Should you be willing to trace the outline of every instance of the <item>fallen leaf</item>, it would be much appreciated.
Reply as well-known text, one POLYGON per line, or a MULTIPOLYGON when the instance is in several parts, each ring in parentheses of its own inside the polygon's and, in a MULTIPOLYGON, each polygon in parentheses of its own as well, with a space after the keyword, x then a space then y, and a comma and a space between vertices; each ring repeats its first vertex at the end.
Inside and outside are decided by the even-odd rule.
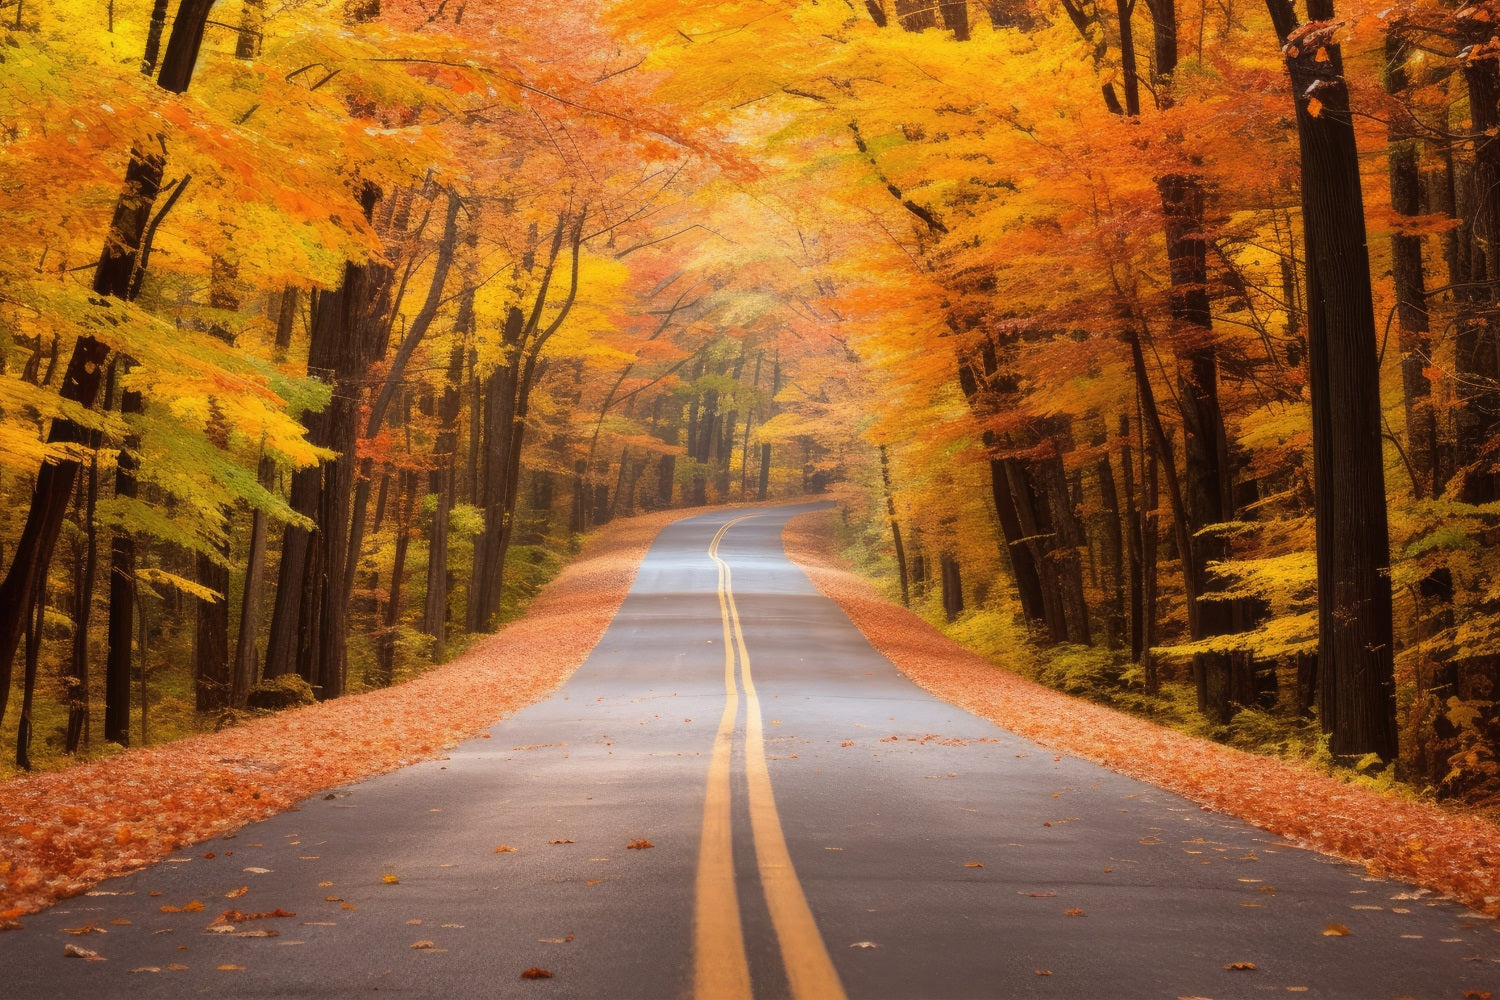
POLYGON ((1339 923, 1329 923, 1322 931, 1323 936, 1347 936, 1351 933, 1348 927, 1339 923))
POLYGON ((217 965, 217 971, 245 971, 246 967, 241 965, 231 964, 225 964, 217 965))
POLYGON ((74 928, 62 928, 64 932, 71 935, 78 936, 94 933, 104 934, 108 931, 91 923, 74 928))
POLYGON ((224 911, 214 920, 213 924, 236 924, 260 919, 275 918, 288 918, 295 917, 297 913, 287 911, 278 907, 273 911, 246 912, 235 909, 231 909, 224 911))
POLYGON ((432 949, 436 947, 434 942, 430 940, 421 940, 413 943, 410 948, 419 950, 432 949))
POLYGON ((1026 895, 1032 898, 1055 898, 1058 894, 1049 892, 1043 893, 1038 893, 1034 892, 1032 893, 1026 893, 1026 895))
POLYGON ((97 952, 77 946, 71 943, 64 946, 64 956, 68 957, 81 958, 90 961, 105 961, 106 959, 97 952))
POLYGON ((144 966, 128 970, 132 973, 159 973, 163 970, 159 967, 153 966, 144 966))
POLYGON ((537 967, 533 967, 525 970, 520 974, 520 978, 527 979, 540 979, 553 978, 553 973, 547 970, 537 967))
POLYGON ((552 839, 547 842, 552 845, 569 844, 575 843, 570 839, 552 839))
POLYGON ((1226 971, 1254 971, 1257 967, 1254 962, 1242 961, 1238 961, 1227 964, 1223 967, 1226 971))
POLYGON ((133 922, 127 918, 120 917, 118 918, 114 918, 110 920, 110 924, 121 926, 131 925, 133 922))
POLYGON ((173 963, 166 966, 166 971, 186 971, 189 966, 178 963, 173 963))
POLYGON ((419 918, 414 918, 407 921, 406 922, 407 925, 420 925, 424 922, 419 918))
POLYGON ((964 867, 969 868, 984 868, 984 863, 975 861, 977 862, 968 862, 964 863, 964 867))
POLYGON ((648 840, 638 839, 627 844, 627 849, 631 849, 640 850, 653 848, 655 845, 648 840))
POLYGON ((231 890, 225 893, 223 897, 233 899, 243 897, 248 891, 248 886, 242 886, 237 889, 231 890))
POLYGON ((399 877, 391 873, 387 873, 382 876, 382 882, 386 884, 399 884, 399 877))
POLYGON ((246 931, 239 931, 234 934, 235 937, 244 938, 270 938, 280 936, 280 931, 273 929, 253 929, 246 931))
POLYGON ((1071 908, 1064 911, 1064 915, 1072 917, 1080 917, 1085 915, 1085 912, 1079 908, 1071 908))
POLYGON ((1051 970, 1036 969, 1038 970, 1034 970, 1034 975, 1041 976, 1048 976, 1052 975, 1051 970))
POLYGON ((517 852, 517 849, 511 846, 503 844, 495 848, 494 853, 513 853, 517 852))
POLYGON ((1493 1000, 1493 996, 1492 991, 1476 989, 1466 989, 1463 995, 1464 1000, 1493 1000))
POLYGON ((247 867, 241 870, 248 873, 263 874, 270 873, 272 870, 262 867, 247 867))
POLYGON ((867 941, 861 941, 850 944, 850 948, 873 949, 880 947, 875 942, 867 941))

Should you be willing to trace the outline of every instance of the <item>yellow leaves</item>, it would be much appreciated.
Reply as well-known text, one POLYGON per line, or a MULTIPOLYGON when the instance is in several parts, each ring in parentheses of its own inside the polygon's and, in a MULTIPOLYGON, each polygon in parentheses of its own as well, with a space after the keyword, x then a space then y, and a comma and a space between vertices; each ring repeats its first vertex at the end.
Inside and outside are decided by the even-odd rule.
POLYGON ((1348 936, 1351 932, 1349 928, 1343 924, 1335 922, 1330 922, 1324 928, 1322 932, 1322 936, 1333 937, 1337 937, 1348 936))
POLYGON ((243 897, 248 891, 248 885, 242 885, 241 887, 229 891, 224 894, 225 898, 231 898, 231 899, 243 897))
POLYGON ((1319 118, 1323 107, 1322 102, 1315 97, 1307 99, 1306 109, 1309 115, 1314 118, 1319 118))
POLYGON ((517 849, 511 846, 502 844, 498 846, 494 849, 494 853, 516 853, 517 849))
POLYGON ((1258 968, 1255 963, 1247 961, 1237 961, 1226 964, 1223 968, 1227 971, 1254 971, 1258 968))
POLYGON ((390 885, 398 884, 400 880, 398 876, 392 873, 385 873, 381 878, 382 883, 390 885))
POLYGON ((1064 911, 1064 915, 1070 917, 1082 917, 1086 915, 1082 909, 1078 908, 1070 908, 1064 911))

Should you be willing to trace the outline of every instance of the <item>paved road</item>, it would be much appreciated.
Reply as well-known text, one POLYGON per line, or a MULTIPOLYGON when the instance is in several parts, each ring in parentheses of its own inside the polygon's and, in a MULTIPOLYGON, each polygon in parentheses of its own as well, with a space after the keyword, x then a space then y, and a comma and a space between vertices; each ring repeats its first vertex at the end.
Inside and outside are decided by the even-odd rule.
POLYGON ((345 788, 25 920, 26 930, 0 934, 0 997, 228 996, 311 997, 380 995, 608 998, 877 998, 1466 997, 1466 990, 1500 990, 1500 938, 1491 922, 1405 885, 1379 880, 1154 788, 1036 746, 931 697, 906 682, 782 556, 778 536, 790 509, 701 515, 667 528, 652 549, 621 612, 588 661, 559 693, 438 760, 345 788), (228 909, 295 914, 211 926, 228 909), (96 950, 106 962, 63 957, 67 944, 96 950), (75 937, 62 932, 89 923, 109 932, 75 937), (522 979, 526 969, 547 969, 552 978, 522 979))

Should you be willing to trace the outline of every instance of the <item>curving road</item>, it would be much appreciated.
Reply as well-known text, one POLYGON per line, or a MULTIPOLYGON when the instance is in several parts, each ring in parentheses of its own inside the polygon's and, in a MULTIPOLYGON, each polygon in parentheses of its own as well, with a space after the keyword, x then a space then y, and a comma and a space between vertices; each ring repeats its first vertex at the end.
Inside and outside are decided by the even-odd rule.
POLYGON ((707 513, 662 531, 619 614, 589 659, 561 691, 437 760, 345 788, 26 919, 26 930, 0 934, 0 997, 314 997, 378 995, 609 998, 880 998, 1477 997, 1500 988, 1500 937, 1491 921, 1411 887, 1381 880, 1131 779, 1039 747, 927 695, 902 678, 781 554, 780 529, 801 508, 707 513), (105 962, 63 956, 67 945, 98 951, 105 962), (64 934, 91 923, 108 934, 64 934))

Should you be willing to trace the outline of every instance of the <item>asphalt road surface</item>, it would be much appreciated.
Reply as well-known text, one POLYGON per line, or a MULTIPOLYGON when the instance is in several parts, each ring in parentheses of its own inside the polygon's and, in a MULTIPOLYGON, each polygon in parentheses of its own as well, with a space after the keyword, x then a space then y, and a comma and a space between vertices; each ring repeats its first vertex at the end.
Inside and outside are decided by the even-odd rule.
POLYGON ((1137 781, 1039 747, 929 696, 903 679, 781 553, 780 529, 797 508, 713 513, 675 523, 657 539, 622 610, 588 661, 560 692, 437 760, 347 787, 25 919, 26 929, 0 934, 0 997, 226 996, 253 997, 407 996, 625 998, 1003 998, 1478 997, 1500 989, 1500 937, 1493 922, 1413 887, 1379 879, 1137 781), (69 945, 98 952, 102 962, 64 956, 69 945), (65 934, 92 923, 108 933, 65 934))

